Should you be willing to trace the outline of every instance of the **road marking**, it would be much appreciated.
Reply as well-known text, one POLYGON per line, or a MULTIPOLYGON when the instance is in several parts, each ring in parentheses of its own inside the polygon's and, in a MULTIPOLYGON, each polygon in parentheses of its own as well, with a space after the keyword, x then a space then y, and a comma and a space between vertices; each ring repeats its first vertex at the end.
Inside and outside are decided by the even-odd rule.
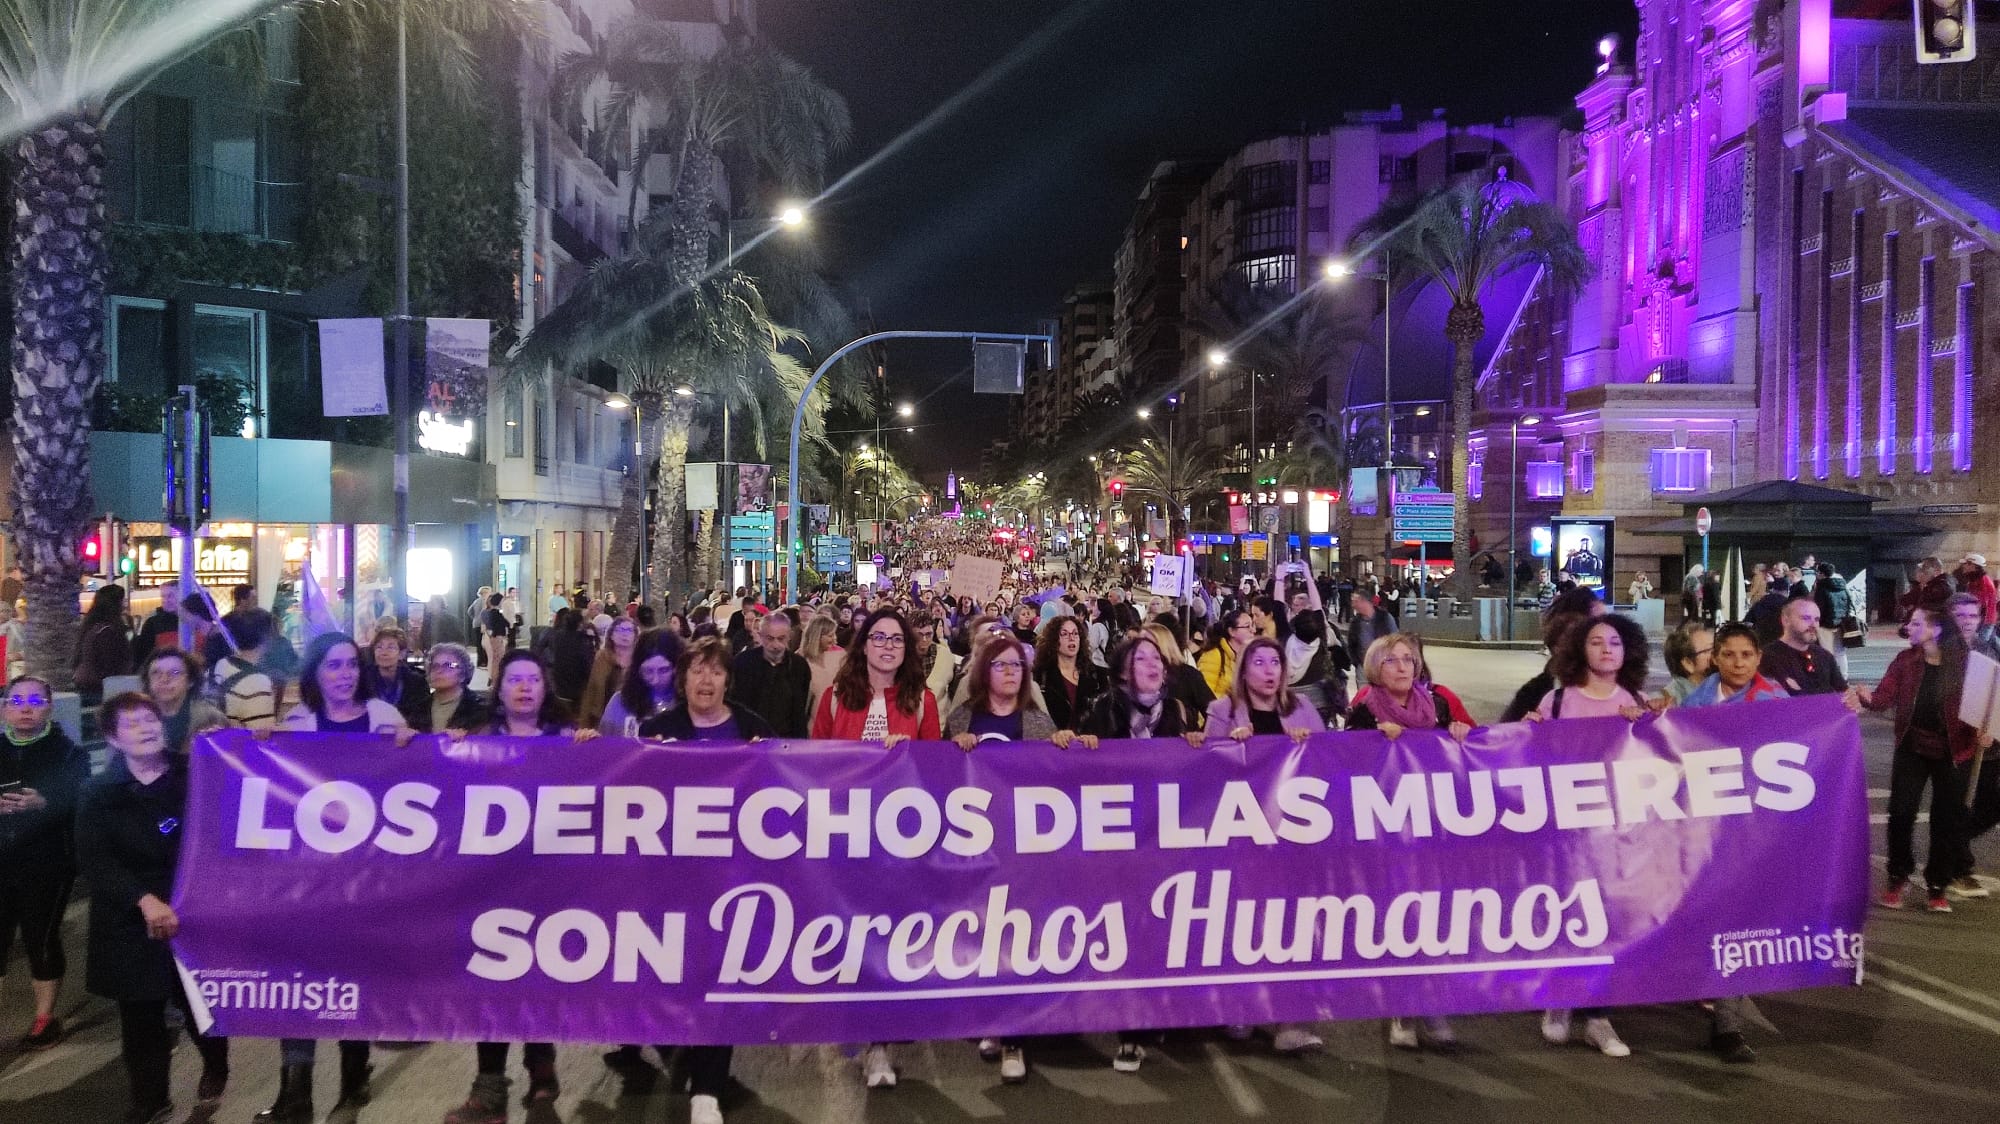
POLYGON ((1937 997, 1923 990, 1875 975, 1868 978, 1867 984, 1878 987, 1958 1019, 2000 1037, 2000 1020, 1966 1008, 1937 997))
MULTIPOLYGON (((1877 826, 1886 825, 1889 821, 1889 815, 1885 813, 1875 813, 1870 815, 1870 823, 1877 826)), ((1920 824, 1928 824, 1931 818, 1928 812, 1919 812, 1913 823, 1920 824)))
POLYGON ((1866 790, 1868 799, 1886 799, 1890 797, 1891 793, 1891 789, 1881 788, 1870 788, 1866 790))
POLYGON ((1968 1001, 2000 1011, 2000 999, 1929 974, 1919 969, 1892 959, 1870 953, 1866 958, 1879 967, 1909 978, 1919 983, 1968 1001))
POLYGON ((1981 1090, 1956 1088, 1948 1082, 1935 1081, 1924 1075, 1914 1072, 1906 1066, 1880 1058, 1854 1047, 1830 1043, 1821 1045, 1851 1066, 1880 1070, 1885 1078, 1910 1087, 1927 1096, 1941 1096, 1956 1100, 1975 1103, 1988 1103, 1990 1096, 1981 1090))
POLYGON ((1351 1099, 1347 1093, 1283 1062, 1270 1057, 1258 1055, 1243 1055, 1234 1059, 1237 1066, 1290 1091, 1319 1101, 1335 1101, 1351 1099))
POLYGON ((1738 1066, 1725 1062, 1706 1051, 1661 1051, 1653 1053, 1655 1057, 1711 1072, 1732 1074, 1820 1096, 1833 1096, 1860 1102, 1902 1100, 1902 1094, 1887 1092, 1876 1086, 1846 1081, 1820 1074, 1803 1072, 1764 1059, 1754 1066, 1738 1066))
POLYGON ((1260 1117, 1267 1115, 1267 1109, 1263 1101, 1244 1079, 1220 1043, 1211 1041, 1202 1044, 1217 1085, 1233 1104, 1239 1116, 1260 1117))
POLYGON ((1581 1065, 1572 1064, 1572 1056, 1566 1052, 1528 1049, 1510 1055, 1510 1063, 1523 1064, 1544 1071, 1562 1081, 1580 1084, 1602 1093, 1623 1097, 1642 1097, 1656 1100, 1664 1096, 1677 1097, 1707 1103, 1720 1102, 1724 1097, 1655 1071, 1629 1066, 1605 1067, 1592 1062, 1581 1065))

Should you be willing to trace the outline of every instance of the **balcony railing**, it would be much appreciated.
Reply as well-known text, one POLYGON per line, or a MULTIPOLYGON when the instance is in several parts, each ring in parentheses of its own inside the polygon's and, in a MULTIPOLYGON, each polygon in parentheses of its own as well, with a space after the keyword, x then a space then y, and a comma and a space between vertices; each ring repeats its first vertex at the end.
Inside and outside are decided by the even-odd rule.
POLYGON ((147 168, 140 178, 137 216, 140 222, 237 235, 269 241, 290 242, 296 240, 303 195, 303 184, 260 181, 204 165, 157 165, 147 168))
POLYGON ((606 253, 579 228, 563 216, 560 211, 551 211, 551 237, 572 259, 586 264, 594 262, 604 257, 606 253))

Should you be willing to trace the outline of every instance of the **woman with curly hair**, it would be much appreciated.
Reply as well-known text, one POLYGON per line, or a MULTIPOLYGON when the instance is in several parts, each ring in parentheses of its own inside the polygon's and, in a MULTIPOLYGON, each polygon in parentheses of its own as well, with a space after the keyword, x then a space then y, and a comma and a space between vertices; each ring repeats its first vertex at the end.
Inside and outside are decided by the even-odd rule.
POLYGON ((1032 675, 1035 685, 1039 687, 1051 717, 1058 728, 1074 730, 1108 684, 1108 674, 1085 656, 1086 626, 1080 618, 1065 615, 1052 618, 1043 626, 1033 644, 1032 675))
POLYGON ((878 741, 886 748, 908 739, 939 740, 942 728, 937 700, 926 684, 917 660, 911 658, 916 646, 913 629, 899 611, 885 606, 866 615, 831 685, 816 707, 810 733, 811 738, 878 741))

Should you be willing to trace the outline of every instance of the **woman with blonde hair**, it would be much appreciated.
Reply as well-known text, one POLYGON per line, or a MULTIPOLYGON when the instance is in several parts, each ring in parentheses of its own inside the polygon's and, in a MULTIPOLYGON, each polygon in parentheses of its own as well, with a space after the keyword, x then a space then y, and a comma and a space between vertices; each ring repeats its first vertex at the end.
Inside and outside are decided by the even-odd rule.
POLYGON ((1206 714, 1209 706, 1216 698, 1202 673, 1189 661, 1185 649, 1171 627, 1155 619, 1141 626, 1141 632, 1159 647, 1166 662, 1166 675, 1169 694, 1180 701, 1189 714, 1196 716, 1198 723, 1206 714))
POLYGON ((835 643, 839 626, 837 619, 830 613, 821 612, 813 615, 805 624, 799 650, 800 656, 805 659, 811 670, 808 706, 816 708, 818 699, 832 683, 840 667, 845 654, 844 650, 835 643))
POLYGON ((1261 635, 1247 643, 1240 654, 1229 693, 1212 701, 1206 714, 1210 731, 1238 740, 1255 735, 1288 734, 1297 741, 1327 728, 1314 706, 1287 686, 1284 650, 1279 640, 1261 635))
POLYGON ((640 631, 637 622, 629 617, 619 616, 612 621, 606 633, 605 641, 595 656, 580 704, 581 725, 596 729, 611 697, 617 694, 627 679, 633 655, 638 645, 640 631))

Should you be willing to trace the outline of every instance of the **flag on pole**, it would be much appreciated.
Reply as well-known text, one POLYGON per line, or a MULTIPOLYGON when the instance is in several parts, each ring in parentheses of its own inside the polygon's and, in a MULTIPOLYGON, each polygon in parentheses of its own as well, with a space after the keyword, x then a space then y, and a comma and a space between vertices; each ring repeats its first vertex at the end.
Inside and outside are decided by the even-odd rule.
POLYGON ((331 605, 315 575, 310 555, 302 568, 301 606, 305 635, 308 642, 322 634, 342 631, 331 609, 331 605))

